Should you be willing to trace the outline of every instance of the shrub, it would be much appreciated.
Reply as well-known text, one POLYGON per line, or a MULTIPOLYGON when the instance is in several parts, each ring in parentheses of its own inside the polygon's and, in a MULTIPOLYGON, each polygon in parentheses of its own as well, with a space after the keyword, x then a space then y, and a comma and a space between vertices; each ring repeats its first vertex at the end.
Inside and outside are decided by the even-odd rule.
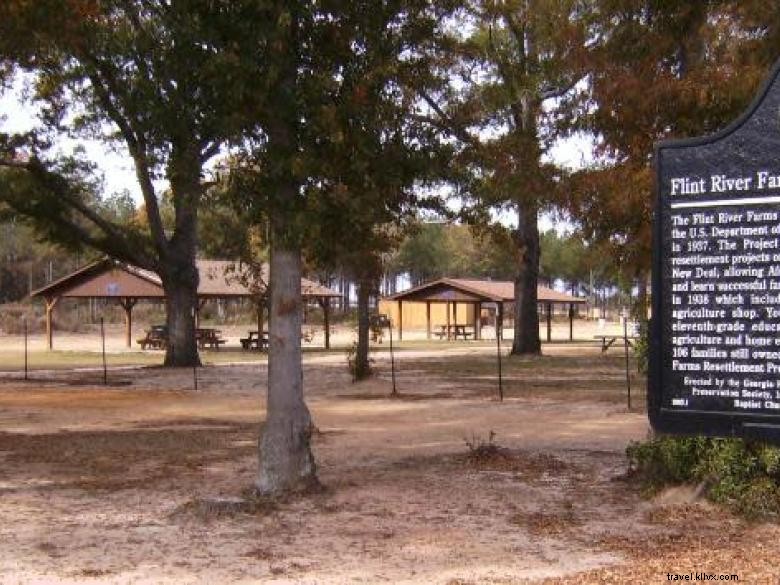
POLYGON ((739 439, 716 439, 700 437, 663 437, 644 443, 632 443, 627 449, 629 464, 629 474, 639 479, 645 488, 646 493, 651 494, 666 486, 684 483, 700 483, 706 487, 705 494, 710 500, 724 505, 748 518, 777 518, 780 514, 780 449, 758 442, 739 439))
POLYGON ((35 314, 34 308, 31 304, 11 303, 0 305, 0 330, 8 334, 21 334, 24 329, 24 319, 26 319, 28 326, 28 331, 31 333, 38 331, 38 321, 39 317, 35 314))
POLYGON ((499 454, 503 450, 495 442, 496 433, 490 429, 487 439, 474 435, 470 439, 463 439, 469 451, 468 458, 475 461, 492 458, 499 454))
POLYGON ((637 331, 638 338, 635 342, 634 347, 634 352, 637 362, 637 368, 640 374, 646 375, 648 373, 649 355, 650 330, 649 321, 646 319, 639 321, 638 332, 637 331))
POLYGON ((364 370, 364 369, 358 367, 357 352, 358 343, 355 340, 348 349, 347 352, 346 357, 348 369, 352 377, 352 383, 372 377, 373 371, 373 366, 374 360, 371 358, 368 359, 368 368, 364 370))

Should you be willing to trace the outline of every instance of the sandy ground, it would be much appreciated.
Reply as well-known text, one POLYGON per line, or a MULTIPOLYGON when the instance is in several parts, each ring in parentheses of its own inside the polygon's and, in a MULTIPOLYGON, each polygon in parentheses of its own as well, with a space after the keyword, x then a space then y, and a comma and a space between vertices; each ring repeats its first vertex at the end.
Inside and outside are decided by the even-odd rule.
POLYGON ((507 360, 504 403, 496 402, 495 365, 491 349, 465 346, 455 350, 406 352, 398 359, 400 398, 390 398, 388 361, 379 355, 376 380, 351 385, 342 356, 307 357, 305 369, 306 395, 317 429, 313 443, 324 491, 279 502, 237 508, 231 503, 250 486, 257 468, 256 442, 264 414, 265 365, 212 366, 200 371, 198 392, 192 389, 190 372, 153 368, 113 371, 109 388, 80 373, 41 375, 32 383, 0 379, 0 583, 438 583, 446 585, 537 583, 668 583, 667 573, 703 572, 737 574, 744 583, 777 583, 774 559, 780 551, 780 530, 774 525, 752 525, 692 499, 684 488, 648 502, 626 477, 625 445, 648 434, 639 379, 634 375, 635 408, 627 411, 621 353, 570 345, 547 346, 543 358, 507 360), (471 448, 488 442, 492 431, 501 449, 482 456, 471 448))

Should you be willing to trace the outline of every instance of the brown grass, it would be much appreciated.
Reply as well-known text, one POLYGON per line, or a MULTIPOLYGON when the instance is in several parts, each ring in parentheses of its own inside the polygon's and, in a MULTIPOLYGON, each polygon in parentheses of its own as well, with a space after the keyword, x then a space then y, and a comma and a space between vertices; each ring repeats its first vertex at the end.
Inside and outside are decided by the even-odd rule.
POLYGON ((207 464, 253 453, 255 448, 252 440, 258 431, 256 425, 216 422, 190 421, 187 429, 179 420, 174 426, 166 428, 119 430, 115 431, 67 431, 54 434, 24 434, 0 432, 0 452, 5 452, 7 462, 21 465, 15 468, 32 476, 35 470, 45 470, 45 479, 50 485, 94 491, 140 488, 153 489, 156 483, 197 471, 207 464))

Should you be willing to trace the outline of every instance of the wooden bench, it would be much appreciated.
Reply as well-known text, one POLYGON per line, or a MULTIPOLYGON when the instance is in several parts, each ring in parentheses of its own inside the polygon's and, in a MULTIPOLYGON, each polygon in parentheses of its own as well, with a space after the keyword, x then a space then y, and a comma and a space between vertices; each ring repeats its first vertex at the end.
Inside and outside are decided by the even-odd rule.
POLYGON ((625 340, 629 347, 633 347, 636 340, 639 339, 639 336, 608 335, 607 335, 595 335, 594 339, 600 340, 601 344, 601 352, 603 353, 607 351, 616 341, 621 340, 619 341, 625 340))
POLYGON ((268 331, 263 331, 261 335, 259 331, 249 331, 247 337, 239 339, 243 350, 248 350, 255 349, 262 351, 268 347, 268 331))
MULTIPOLYGON (((245 350, 254 349, 263 350, 267 348, 269 343, 269 333, 264 330, 260 336, 257 331, 249 331, 247 337, 240 339, 241 346, 245 350)), ((315 333, 313 330, 302 330, 300 336, 301 336, 301 340, 307 343, 313 341, 315 333)))
POLYGON ((196 340, 200 349, 204 349, 208 347, 214 349, 219 349, 221 345, 227 343, 227 340, 223 339, 219 330, 207 328, 196 329, 196 340))
POLYGON ((438 325, 438 330, 433 332, 439 339, 443 339, 446 337, 449 339, 453 338, 457 340, 460 336, 464 341, 475 335, 474 332, 467 329, 470 326, 459 324, 455 325, 451 324, 452 325, 438 325))
POLYGON ((376 314, 370 316, 369 324, 371 335, 370 340, 379 344, 383 343, 384 334, 384 330, 391 328, 391 323, 388 316, 385 314, 376 314))
POLYGON ((145 336, 143 338, 137 339, 137 343, 141 346, 142 350, 151 349, 166 349, 168 341, 167 326, 159 325, 157 326, 153 326, 145 332, 145 336))

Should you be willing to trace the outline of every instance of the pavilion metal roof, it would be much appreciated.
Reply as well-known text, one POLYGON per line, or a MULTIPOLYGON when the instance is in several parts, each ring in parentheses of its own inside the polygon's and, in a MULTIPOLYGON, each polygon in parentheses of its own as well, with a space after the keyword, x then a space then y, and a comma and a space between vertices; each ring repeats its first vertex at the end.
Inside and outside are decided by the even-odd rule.
MULTIPOLYGON (((109 258, 103 258, 82 267, 67 275, 31 293, 33 297, 117 298, 118 297, 160 299, 165 297, 161 279, 156 273, 109 258)), ((254 292, 247 286, 247 267, 237 262, 221 260, 196 260, 199 273, 198 297, 206 298, 252 297, 254 292)), ((301 283, 303 296, 310 298, 341 297, 340 293, 303 277, 301 283)), ((261 272, 261 281, 268 283, 268 266, 264 265, 261 272)))
MULTIPOLYGON (((514 283, 510 281, 501 281, 470 279, 449 278, 445 277, 425 283, 416 287, 385 297, 388 300, 445 302, 450 300, 457 301, 486 302, 514 302, 514 283)), ((586 299, 559 292, 544 286, 537 286, 537 303, 586 303, 586 299)))

